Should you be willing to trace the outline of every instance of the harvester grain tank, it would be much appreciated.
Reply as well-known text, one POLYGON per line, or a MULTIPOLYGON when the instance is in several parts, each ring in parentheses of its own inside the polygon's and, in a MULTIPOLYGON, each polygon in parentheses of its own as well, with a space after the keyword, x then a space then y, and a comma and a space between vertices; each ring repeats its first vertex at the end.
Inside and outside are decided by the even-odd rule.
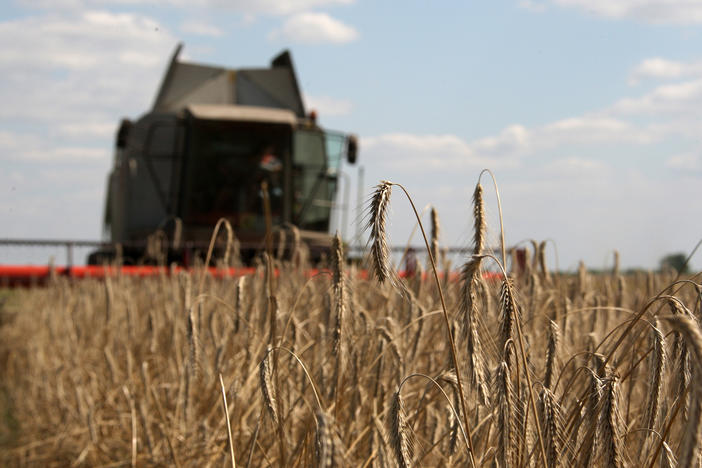
MULTIPOLYGON (((234 69, 183 62, 179 58, 180 44, 174 52, 151 110, 134 121, 123 119, 117 134, 113 169, 108 178, 104 224, 110 243, 121 246, 123 258, 137 262, 144 257, 147 238, 158 231, 172 238, 177 223, 183 244, 195 245, 208 242, 217 219, 228 218, 243 248, 243 255, 249 257, 262 246, 266 231, 263 203, 262 182, 267 184, 273 226, 295 226, 314 257, 330 247, 330 219, 336 196, 339 171, 343 160, 355 163, 358 143, 353 135, 321 129, 315 115, 307 115, 290 53, 286 50, 273 59, 269 68, 234 69)), ((115 257, 115 248, 92 253, 88 263, 100 263, 115 257)), ((188 253, 170 248, 169 260, 187 261, 188 253)))

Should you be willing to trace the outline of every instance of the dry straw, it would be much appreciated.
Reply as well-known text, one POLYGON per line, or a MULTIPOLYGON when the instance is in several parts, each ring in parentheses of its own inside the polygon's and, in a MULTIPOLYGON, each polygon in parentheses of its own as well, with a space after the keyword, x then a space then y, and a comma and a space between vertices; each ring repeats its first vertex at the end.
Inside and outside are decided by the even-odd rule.
MULTIPOLYGON (((386 284, 366 280, 343 260, 344 250, 335 248, 327 270, 312 277, 302 254, 296 260, 271 258, 246 277, 215 279, 198 266, 194 272, 138 280, 123 276, 72 282, 58 276, 44 289, 0 291, 0 466, 234 466, 236 454, 242 466, 472 466, 515 467, 646 466, 695 466, 699 465, 702 338, 697 320, 700 310, 700 275, 677 280, 670 272, 591 274, 583 266, 578 277, 552 270, 550 283, 543 280, 536 251, 534 271, 512 271, 508 283, 482 277, 483 259, 489 251, 485 238, 483 188, 477 186, 474 196, 475 253, 462 267, 462 280, 395 279, 388 261, 386 284), (401 374, 423 370, 427 384, 401 374), (500 315, 511 316, 512 325, 501 327, 500 315), (464 333, 455 333, 461 321, 464 333)), ((386 207, 374 216, 386 217, 392 183, 381 186, 386 207)), ((436 261, 429 237, 424 236, 429 258, 436 261)))

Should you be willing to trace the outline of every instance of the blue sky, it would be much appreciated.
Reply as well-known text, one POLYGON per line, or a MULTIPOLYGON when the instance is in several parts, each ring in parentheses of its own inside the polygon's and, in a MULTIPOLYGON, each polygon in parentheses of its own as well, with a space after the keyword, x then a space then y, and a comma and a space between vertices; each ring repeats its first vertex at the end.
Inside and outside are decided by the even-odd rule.
MULTIPOLYGON (((470 238, 470 196, 481 169, 492 168, 500 185, 508 245, 530 238, 555 240, 561 269, 574 269, 580 259, 596 269, 610 265, 612 250, 619 249, 623 266, 653 268, 665 253, 690 250, 702 236, 702 47, 702 2, 667 0, 566 0, 470 2, 327 0, 266 0, 258 2, 211 0, 90 0, 16 1, 0 6, 0 176, 0 237, 66 238, 99 239, 105 179, 110 166, 114 131, 121 116, 136 118, 150 106, 172 50, 181 41, 188 60, 234 67, 263 66, 284 47, 292 52, 308 107, 318 109, 320 124, 360 135, 360 164, 365 168, 363 199, 381 178, 405 184, 420 208, 432 203, 441 214, 443 245, 467 246, 470 238)), ((409 206, 395 193, 390 223, 391 243, 404 244, 413 226, 409 206)), ((493 239, 497 226, 494 196, 488 199, 493 239)), ((357 167, 346 167, 352 185, 351 198, 355 201, 357 167)), ((702 269, 702 254, 697 254, 692 265, 702 269)), ((11 258, 0 250, 0 263, 11 258)), ((347 238, 355 228, 346 226, 347 238)))

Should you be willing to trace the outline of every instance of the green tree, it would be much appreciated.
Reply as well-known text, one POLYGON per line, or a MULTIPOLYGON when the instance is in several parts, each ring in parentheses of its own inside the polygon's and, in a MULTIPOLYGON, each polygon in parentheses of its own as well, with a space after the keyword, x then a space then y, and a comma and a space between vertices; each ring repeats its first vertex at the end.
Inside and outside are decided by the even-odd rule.
POLYGON ((669 254, 663 257, 660 261, 660 268, 663 270, 667 269, 672 268, 682 274, 689 273, 689 267, 686 263, 687 256, 681 252, 679 253, 675 253, 669 254))

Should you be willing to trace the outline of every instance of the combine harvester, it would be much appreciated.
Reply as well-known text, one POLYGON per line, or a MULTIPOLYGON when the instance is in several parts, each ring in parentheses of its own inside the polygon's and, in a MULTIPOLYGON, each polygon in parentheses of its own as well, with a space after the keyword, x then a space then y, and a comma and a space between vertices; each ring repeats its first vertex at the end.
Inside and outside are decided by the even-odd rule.
MULTIPOLYGON (((108 178, 104 223, 109 239, 87 257, 89 266, 54 270, 69 275, 102 276, 102 265, 116 261, 125 265, 137 265, 175 262, 187 267, 198 257, 203 258, 216 222, 223 217, 230 222, 239 241, 242 259, 248 263, 263 247, 267 232, 296 228, 300 241, 307 246, 312 260, 319 259, 331 246, 330 221, 337 194, 338 179, 343 161, 354 164, 357 157, 357 139, 354 135, 322 129, 316 122, 316 113, 306 112, 292 60, 287 50, 273 59, 269 68, 239 70, 183 62, 178 59, 182 45, 178 45, 167 69, 151 110, 135 121, 123 119, 117 132, 113 168, 108 178), (160 242, 162 256, 157 260, 148 247, 155 238, 160 242)), ((0 284, 49 275, 49 267, 0 267, 0 284)), ((143 266, 138 274, 144 274, 149 269, 143 266)))

